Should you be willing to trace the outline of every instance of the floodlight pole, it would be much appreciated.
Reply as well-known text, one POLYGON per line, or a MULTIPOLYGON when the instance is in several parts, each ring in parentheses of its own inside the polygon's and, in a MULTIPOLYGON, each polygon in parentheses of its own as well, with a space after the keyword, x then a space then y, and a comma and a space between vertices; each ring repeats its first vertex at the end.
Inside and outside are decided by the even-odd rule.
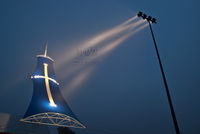
POLYGON ((152 22, 148 21, 150 29, 154 44, 156 51, 157 57, 159 62, 160 68, 162 74, 163 80, 165 87, 166 91, 169 104, 171 113, 173 120, 174 125, 176 132, 176 134, 180 134, 180 130, 179 129, 178 124, 175 113, 172 102, 170 95, 170 94, 167 82, 163 68, 159 53, 155 39, 151 24, 151 23, 152 22))

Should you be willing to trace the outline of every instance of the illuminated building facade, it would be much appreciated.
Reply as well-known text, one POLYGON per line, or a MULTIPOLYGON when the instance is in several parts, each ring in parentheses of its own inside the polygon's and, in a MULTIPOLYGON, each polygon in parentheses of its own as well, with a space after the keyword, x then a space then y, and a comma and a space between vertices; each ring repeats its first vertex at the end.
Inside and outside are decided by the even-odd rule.
POLYGON ((77 118, 73 113, 66 102, 65 101, 59 89, 59 84, 56 80, 56 76, 55 75, 53 66, 54 60, 48 56, 47 55, 47 45, 45 51, 44 55, 38 55, 37 58, 37 65, 35 70, 31 78, 33 81, 33 93, 31 101, 29 106, 24 116, 20 121, 31 123, 43 124, 50 125, 65 127, 84 128, 86 127, 77 119, 77 118))

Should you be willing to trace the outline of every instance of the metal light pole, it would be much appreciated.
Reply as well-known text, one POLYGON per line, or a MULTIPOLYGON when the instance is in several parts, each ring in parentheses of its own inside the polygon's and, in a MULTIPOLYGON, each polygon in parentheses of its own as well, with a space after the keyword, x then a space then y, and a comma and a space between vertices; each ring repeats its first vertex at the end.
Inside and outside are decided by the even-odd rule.
POLYGON ((161 72, 162 74, 163 80, 165 87, 168 100, 169 104, 172 117, 174 125, 176 132, 176 134, 180 134, 180 130, 179 129, 178 124, 175 113, 172 102, 169 90, 167 83, 167 82, 163 68, 159 53, 155 39, 151 24, 152 23, 156 23, 156 19, 151 17, 152 16, 148 16, 147 18, 147 15, 142 13, 143 12, 139 12, 138 15, 138 17, 142 17, 142 18, 147 20, 149 24, 150 29, 152 36, 154 44, 156 51, 157 56, 160 67, 161 72))

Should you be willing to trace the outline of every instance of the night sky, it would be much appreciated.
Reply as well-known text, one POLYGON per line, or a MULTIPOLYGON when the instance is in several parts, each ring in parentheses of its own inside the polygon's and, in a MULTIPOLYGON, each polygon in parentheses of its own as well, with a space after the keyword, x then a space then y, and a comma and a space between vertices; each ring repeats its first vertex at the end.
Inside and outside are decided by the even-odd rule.
MULTIPOLYGON (((72 129, 79 134, 106 134, 110 133, 123 134, 175 134, 174 128, 163 82, 149 27, 143 29, 124 41, 116 48, 100 58, 90 61, 94 55, 85 56, 80 54, 79 46, 96 35, 101 33, 118 25, 135 16, 139 10, 157 18, 158 24, 152 24, 160 54, 162 60, 180 129, 182 134, 199 134, 200 132, 200 70, 200 36, 200 21, 199 8, 200 2, 196 0, 169 0, 165 1, 157 0, 63 0, 36 0, 28 1, 0 0, 0 55, 1 59, 0 74, 0 112, 23 115, 28 107, 32 95, 33 85, 30 78, 36 66, 36 55, 43 53, 46 41, 48 41, 48 55, 55 60, 55 69, 57 80, 60 84, 60 90, 73 111, 79 119, 88 128, 85 130, 72 129), (75 48, 75 55, 79 57, 70 61, 69 63, 65 63, 65 59, 72 48, 75 48), (89 74, 84 77, 81 77, 78 86, 73 86, 73 82, 82 73, 89 74), (82 70, 76 71, 72 75, 68 73, 75 67, 82 67, 82 70)), ((97 55, 101 47, 97 46, 93 48, 97 55)))

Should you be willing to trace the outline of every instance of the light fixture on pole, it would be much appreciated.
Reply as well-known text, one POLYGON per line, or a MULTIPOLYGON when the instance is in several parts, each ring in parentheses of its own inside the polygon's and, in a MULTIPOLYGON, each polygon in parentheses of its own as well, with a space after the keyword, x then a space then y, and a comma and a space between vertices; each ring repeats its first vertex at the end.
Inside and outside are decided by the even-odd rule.
POLYGON ((143 19, 148 21, 152 37, 156 51, 157 56, 160 67, 161 72, 163 79, 163 80, 165 87, 168 100, 169 104, 172 117, 174 125, 176 132, 176 134, 180 134, 180 130, 179 129, 178 124, 175 113, 172 102, 168 86, 164 71, 160 57, 159 53, 155 39, 151 24, 152 23, 157 23, 155 18, 153 18, 150 16, 147 17, 147 15, 141 12, 140 11, 137 15, 139 16, 137 17, 142 17, 143 19))

